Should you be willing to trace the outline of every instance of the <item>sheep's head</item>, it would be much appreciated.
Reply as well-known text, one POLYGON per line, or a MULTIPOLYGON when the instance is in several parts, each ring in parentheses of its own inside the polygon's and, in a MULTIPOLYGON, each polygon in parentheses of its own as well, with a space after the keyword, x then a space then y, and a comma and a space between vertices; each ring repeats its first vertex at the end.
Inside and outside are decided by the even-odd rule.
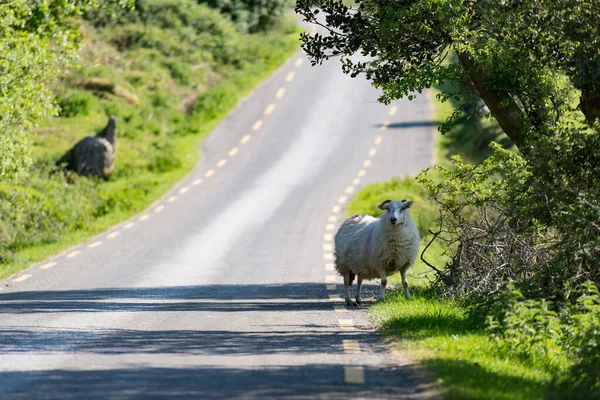
POLYGON ((391 224, 396 225, 403 224, 406 222, 408 213, 407 210, 413 205, 414 201, 400 200, 402 201, 394 200, 386 200, 379 205, 378 204, 378 208, 385 211, 383 218, 387 219, 391 224))

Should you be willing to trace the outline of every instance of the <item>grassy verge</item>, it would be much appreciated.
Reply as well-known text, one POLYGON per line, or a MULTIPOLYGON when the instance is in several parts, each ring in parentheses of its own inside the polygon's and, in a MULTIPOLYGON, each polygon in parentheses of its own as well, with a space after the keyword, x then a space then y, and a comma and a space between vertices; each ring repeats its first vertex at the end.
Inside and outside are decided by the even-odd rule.
POLYGON ((34 139, 35 166, 27 180, 0 184, 0 278, 5 277, 66 248, 85 240, 138 213, 165 193, 176 182, 192 170, 198 161, 200 144, 212 129, 259 83, 285 62, 298 48, 298 32, 293 17, 279 22, 270 32, 250 34, 238 30, 230 20, 215 10, 191 0, 152 0, 135 10, 124 12, 108 23, 114 16, 94 15, 82 22, 84 37, 80 62, 54 87, 62 111, 60 116, 43 123, 34 139), (105 124, 110 114, 118 117, 117 160, 114 172, 107 181, 78 177, 70 173, 52 173, 54 162, 79 139, 97 133, 105 124), (99 80, 118 86, 120 91, 91 90, 84 85, 91 80, 99 80))
POLYGON ((419 286, 412 291, 413 299, 407 302, 401 293, 394 293, 388 296, 385 303, 376 304, 370 311, 372 318, 384 334, 395 341, 397 348, 407 351, 436 376, 445 396, 449 399, 524 399, 539 399, 544 397, 546 389, 552 378, 552 374, 538 367, 530 365, 503 352, 487 331, 466 317, 466 310, 454 301, 438 298, 424 286, 419 286))

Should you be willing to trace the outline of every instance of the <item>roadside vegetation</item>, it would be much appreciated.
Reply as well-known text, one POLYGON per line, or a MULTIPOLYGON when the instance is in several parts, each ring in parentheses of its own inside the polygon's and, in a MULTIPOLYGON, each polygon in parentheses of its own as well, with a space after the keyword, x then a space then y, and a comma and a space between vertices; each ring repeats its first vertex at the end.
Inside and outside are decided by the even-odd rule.
POLYGON ((0 277, 4 277, 103 230, 139 212, 163 194, 197 164, 201 141, 237 103, 297 49, 298 27, 286 1, 269 2, 269 8, 248 0, 231 9, 225 1, 168 0, 104 1, 96 3, 72 0, 44 6, 30 0, 20 0, 0 6, 0 21, 14 30, 0 33, 0 47, 13 61, 0 60, 0 88, 15 88, 2 82, 21 78, 25 93, 1 93, 0 98, 0 129, 12 147, 3 142, 0 189, 0 277), (104 127, 110 115, 117 116, 116 168, 108 180, 85 178, 57 169, 56 161, 82 137, 94 135, 104 127), (11 96, 22 96, 22 103, 10 103, 11 96), (14 65, 21 58, 23 65, 14 65))
MULTIPOLYGON (((420 209, 416 204, 411 210, 424 231, 430 231, 423 244, 428 247, 424 256, 435 269, 419 261, 412 273, 414 300, 407 303, 399 293, 371 309, 372 317, 382 330, 435 373, 449 399, 600 399, 600 269, 600 86, 598 41, 600 32, 593 22, 600 9, 597 1, 554 0, 489 2, 415 1, 400 9, 391 1, 355 1, 361 12, 352 11, 341 2, 320 3, 319 16, 325 14, 333 35, 329 37, 303 36, 303 47, 317 63, 334 56, 342 58, 343 70, 351 75, 364 74, 382 91, 382 103, 410 96, 415 92, 431 87, 443 103, 437 105, 435 116, 444 135, 438 145, 438 164, 417 176, 369 185, 351 202, 348 213, 375 211, 364 199, 403 198, 428 199, 420 209), (358 52, 370 55, 369 62, 351 56, 358 52)), ((316 20, 311 1, 298 0, 296 9, 310 21, 316 20)))

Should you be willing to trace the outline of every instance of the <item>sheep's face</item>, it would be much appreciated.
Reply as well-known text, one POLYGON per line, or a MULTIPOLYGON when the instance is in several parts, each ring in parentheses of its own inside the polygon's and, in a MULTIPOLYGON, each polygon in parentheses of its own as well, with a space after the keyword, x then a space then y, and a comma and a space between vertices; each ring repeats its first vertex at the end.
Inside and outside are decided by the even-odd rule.
POLYGON ((412 201, 400 200, 402 201, 394 200, 387 200, 377 206, 382 210, 386 211, 385 212, 383 217, 393 225, 401 225, 405 223, 407 219, 408 209, 412 206, 414 202, 412 201))

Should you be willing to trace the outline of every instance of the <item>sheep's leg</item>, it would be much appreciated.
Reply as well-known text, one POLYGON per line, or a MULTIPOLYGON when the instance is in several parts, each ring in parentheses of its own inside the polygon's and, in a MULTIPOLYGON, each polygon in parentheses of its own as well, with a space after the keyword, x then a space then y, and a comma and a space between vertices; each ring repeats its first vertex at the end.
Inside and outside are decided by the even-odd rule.
POLYGON ((355 299, 356 299, 356 302, 359 306, 362 302, 361 297, 361 291, 363 279, 363 277, 359 274, 357 277, 357 291, 355 299))
POLYGON ((350 275, 345 273, 344 278, 344 290, 345 302, 347 306, 351 306, 352 302, 350 296, 350 275))
POLYGON ((409 300, 411 299, 411 296, 410 296, 408 284, 406 279, 407 269, 408 268, 404 269, 401 272, 402 283, 406 299, 409 300))
POLYGON ((381 291, 380 300, 383 301, 385 300, 385 291, 387 284, 387 277, 385 271, 382 271, 380 275, 381 277, 381 291))

